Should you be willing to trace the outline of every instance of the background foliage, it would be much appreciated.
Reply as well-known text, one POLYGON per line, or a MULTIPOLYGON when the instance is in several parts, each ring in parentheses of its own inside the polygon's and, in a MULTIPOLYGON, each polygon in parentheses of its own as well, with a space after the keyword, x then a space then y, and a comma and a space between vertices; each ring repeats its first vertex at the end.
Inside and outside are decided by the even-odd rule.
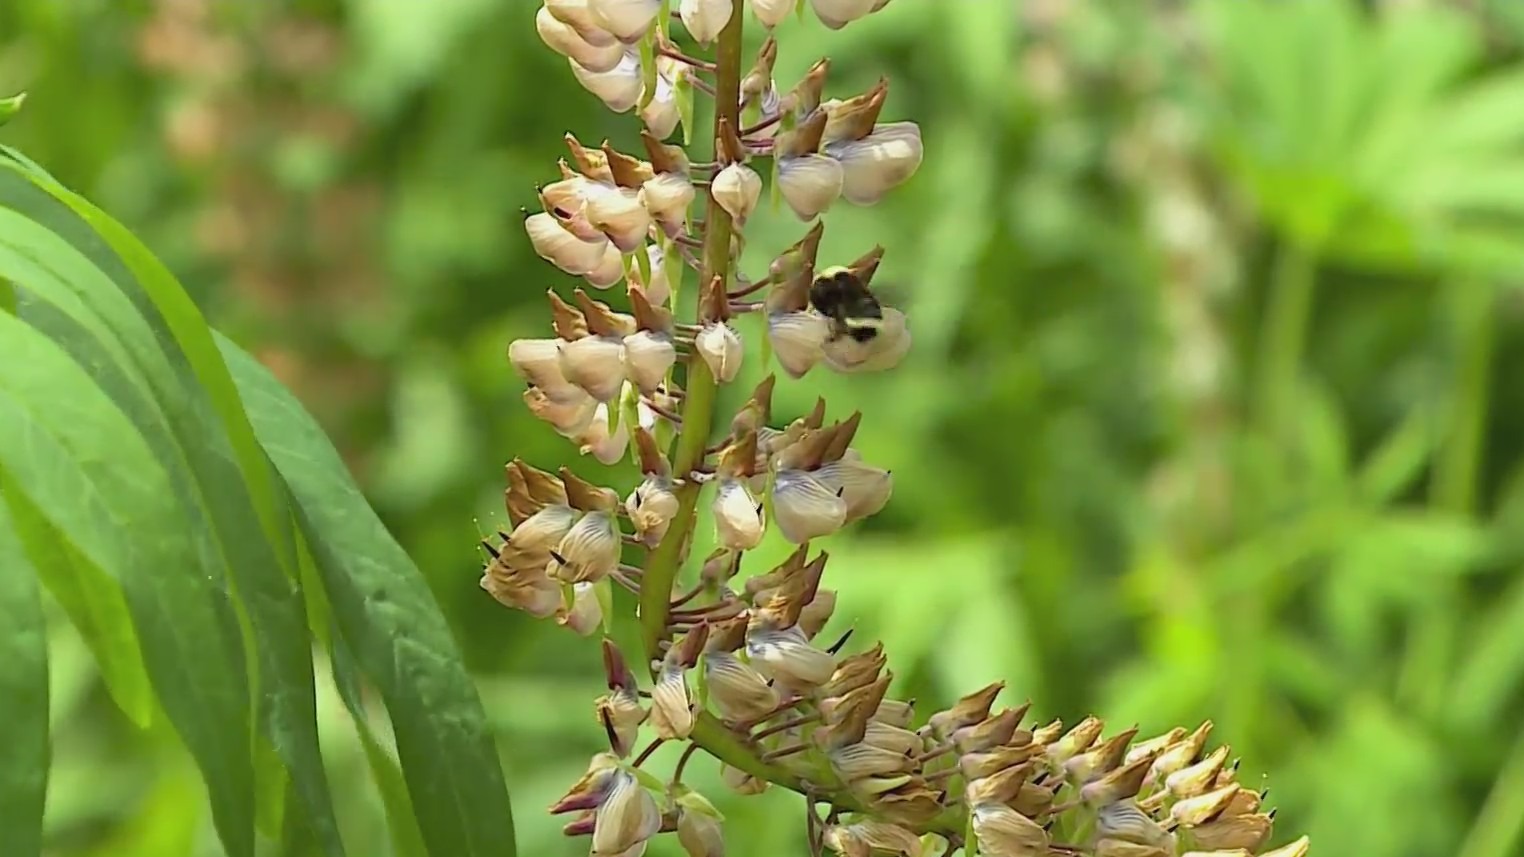
MULTIPOLYGON (((897 495, 882 515, 830 545, 839 621, 885 642, 907 694, 938 703, 1000 676, 1043 717, 1097 714, 1150 732, 1210 717, 1244 761, 1243 782, 1268 775, 1282 833, 1307 830, 1318 854, 1507 856, 1524 851, 1524 517, 1521 298, 1524 246, 1524 17, 1511 2, 1105 2, 1101 0, 896 0, 888 10, 837 34, 800 22, 781 29, 780 82, 829 52, 833 94, 848 95, 890 76, 888 118, 920 121, 928 152, 918 178, 875 208, 832 211, 822 254, 843 261, 880 242, 889 249, 880 275, 910 312, 917 346, 889 376, 781 384, 781 408, 802 412, 819 390, 837 410, 865 409, 860 448, 896 472, 897 495)), ((425 573, 476 676, 498 739, 525 854, 581 854, 543 811, 602 740, 588 709, 598 687, 596 646, 501 608, 477 588, 476 536, 501 521, 502 463, 516 455, 547 469, 575 453, 522 409, 503 356, 509 338, 541 334, 544 289, 570 282, 534 257, 517 221, 560 155, 563 132, 630 146, 636 121, 608 114, 534 37, 530 0, 290 0, 258 4, 201 0, 14 0, 0 5, 0 91, 30 90, 28 106, 2 137, 131 228, 180 276, 212 322, 274 370, 317 416, 393 532, 425 573)), ((161 730, 143 733, 111 702, 82 639, 53 622, 49 648, 55 755, 45 835, 52 855, 217 855, 204 796, 186 752, 161 730)), ((319 662, 319 734, 351 854, 390 853, 367 751, 319 662)), ((730 800, 709 765, 694 766, 725 812, 737 857, 797 850, 788 796, 730 800)), ((763 261, 800 233, 787 212, 760 219, 748 258, 763 261)), ((635 478, 581 459, 577 471, 625 489, 635 478)))

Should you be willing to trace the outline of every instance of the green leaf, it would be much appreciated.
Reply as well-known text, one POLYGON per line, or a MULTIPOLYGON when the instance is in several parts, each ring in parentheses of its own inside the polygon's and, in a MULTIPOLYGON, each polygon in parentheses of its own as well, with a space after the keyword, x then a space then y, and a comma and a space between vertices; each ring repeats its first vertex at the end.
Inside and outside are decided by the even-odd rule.
POLYGON ((41 854, 43 809, 50 760, 47 637, 39 591, 33 571, 4 508, 0 506, 0 630, 0 747, 0 827, 6 838, 6 854, 21 857, 41 854))
POLYGON ((0 204, 28 215, 27 219, 0 207, 0 274, 24 285, 20 315, 64 348, 81 365, 91 366, 101 387, 134 422, 189 503, 198 522, 189 530, 203 555, 233 581, 249 639, 257 642, 251 679, 258 688, 257 722, 276 755, 260 754, 262 779, 276 788, 281 777, 263 769, 279 759, 303 795, 295 809, 307 814, 328 855, 344 854, 317 740, 315 692, 303 599, 295 584, 292 526, 284 497, 273 490, 269 464, 253 436, 231 380, 201 316, 174 277, 114 220, 56 185, 9 164, 0 174, 0 204))
POLYGON ((1475 633, 1466 644, 1464 658, 1455 676, 1447 707, 1455 722, 1465 728, 1478 728, 1501 716, 1513 695, 1524 682, 1524 594, 1524 579, 1520 579, 1476 624, 1475 633))
POLYGON ((263 443, 291 490, 304 537, 312 552, 336 625, 361 668, 378 688, 392 720, 402 769, 429 853, 457 857, 513 854, 513 826, 506 786, 480 700, 445 620, 425 580, 364 499, 324 433, 290 393, 249 355, 225 339, 218 339, 263 443))
POLYGON ((154 718, 155 701, 126 599, 118 582, 83 554, 23 497, 13 492, 6 500, 18 530, 29 530, 40 536, 28 547, 32 566, 44 586, 59 603, 94 658, 110 696, 132 723, 146 729, 154 718))
POLYGON ((19 113, 23 106, 27 96, 24 91, 13 96, 0 99, 0 126, 4 126, 19 113))
POLYGON ((12 478, 5 497, 14 510, 24 498, 57 530, 51 534, 22 526, 20 533, 30 552, 38 551, 40 542, 63 533, 77 549, 119 581, 136 622, 146 665, 163 707, 201 769, 209 790, 215 826, 231 857, 253 855, 253 774, 250 756, 249 692, 237 624, 219 577, 185 534, 191 519, 170 478, 139 431, 57 344, 10 315, 0 315, 0 434, 0 463, 12 478))

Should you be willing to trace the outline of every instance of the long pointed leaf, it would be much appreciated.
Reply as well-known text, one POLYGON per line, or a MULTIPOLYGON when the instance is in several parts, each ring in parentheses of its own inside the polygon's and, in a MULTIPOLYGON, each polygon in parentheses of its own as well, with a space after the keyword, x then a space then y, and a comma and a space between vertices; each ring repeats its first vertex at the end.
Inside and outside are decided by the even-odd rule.
MULTIPOLYGON (((179 343, 196 340, 195 327, 209 344, 210 335, 193 305, 178 315, 180 339, 167 332, 137 276, 157 277, 155 299, 184 309, 188 302, 181 288, 139 243, 116 241, 116 251, 131 254, 135 265, 126 265, 68 205, 70 196, 59 188, 33 184, 13 168, 0 174, 0 202, 24 212, 36 223, 12 223, 0 231, 0 274, 8 273, 39 299, 22 305, 21 316, 63 346, 78 363, 97 367, 97 377, 116 403, 135 421, 205 524, 191 528, 191 536, 205 540, 203 549, 233 579, 254 645, 259 727, 278 755, 256 754, 262 767, 278 760, 287 770, 302 798, 290 807, 308 819, 328 855, 344 855, 318 745, 314 681, 303 600, 296 586, 292 531, 282 495, 268 488, 270 466, 256 443, 242 470, 226 425, 200 383, 227 373, 214 349, 216 367, 197 373, 184 363, 179 343), (276 514, 268 528, 255 501, 262 483, 276 514), (152 429, 167 422, 170 433, 152 429)), ((97 211, 86 209, 111 232, 121 228, 97 211)), ((278 783, 282 776, 261 769, 261 782, 278 783)), ((239 405, 243 428, 255 443, 239 405)))
POLYGON ((513 828, 506 787, 483 708, 439 607, 422 576, 367 503, 324 434, 295 398, 249 355, 224 338, 219 341, 264 446, 289 485, 336 624, 359 665, 378 688, 390 714, 403 773, 429 853, 441 857, 481 857, 514 854, 513 828))
POLYGON ((27 529, 24 517, 17 517, 23 542, 33 551, 41 540, 61 534, 75 541, 78 549, 120 581, 137 624, 149 673, 165 710, 204 774, 218 833, 231 857, 253 855, 253 775, 248 736, 250 702, 243 657, 228 593, 219 589, 184 530, 191 519, 142 435, 95 384, 90 375, 47 338, 11 315, 0 314, 0 463, 11 477, 5 499, 12 509, 29 504, 57 530, 49 534, 27 529))
POLYGON ((5 854, 17 857, 41 855, 43 811, 50 756, 48 729, 49 704, 46 628, 37 583, 21 543, 0 503, 0 732, 0 830, 6 838, 5 854))

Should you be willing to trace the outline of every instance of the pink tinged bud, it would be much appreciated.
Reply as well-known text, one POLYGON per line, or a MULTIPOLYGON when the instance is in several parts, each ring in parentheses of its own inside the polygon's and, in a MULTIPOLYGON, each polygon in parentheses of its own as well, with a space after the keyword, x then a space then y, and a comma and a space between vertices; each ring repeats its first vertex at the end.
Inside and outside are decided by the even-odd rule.
POLYGON ((882 510, 892 495, 893 481, 890 472, 858 462, 845 459, 829 463, 814 472, 813 476, 830 489, 839 493, 846 504, 846 524, 871 516, 882 510))
POLYGON ((824 317, 810 311, 797 311, 768 315, 768 334, 776 357, 780 365, 791 378, 802 378, 824 355, 824 346, 830 334, 830 324, 824 317))
POLYGON ((762 179, 754 170, 742 164, 732 163, 719 171, 713 178, 710 185, 710 192, 714 199, 733 219, 737 226, 743 225, 755 209, 762 190, 762 179))
POLYGON ((733 13, 733 0, 679 0, 679 14, 684 26, 695 40, 702 45, 706 46, 712 42, 729 21, 733 13))
MULTIPOLYGON (((617 65, 624 55, 624 47, 608 33, 602 32, 603 38, 596 43, 578 32, 576 28, 556 18, 549 8, 543 6, 536 15, 536 28, 540 37, 551 49, 593 72, 607 72, 617 65)), ((600 31, 588 30, 589 34, 596 40, 600 31)))
POLYGON ((575 435, 573 439, 579 444, 579 453, 586 455, 590 454, 601 463, 610 466, 617 464, 623 459, 628 443, 629 438, 627 425, 622 422, 614 431, 610 432, 610 409, 607 404, 596 403, 593 415, 581 432, 575 435))
POLYGON ((674 493, 672 480, 664 476, 648 475, 643 482, 634 489, 625 501, 625 508, 633 523, 636 533, 647 546, 655 547, 665 535, 679 508, 679 502, 674 493))
POLYGON ((740 369, 744 350, 740 337, 731 325, 721 322, 710 322, 695 336, 695 348, 719 383, 729 383, 734 380, 740 369))
POLYGON ((722 827, 723 817, 711 803, 696 792, 686 791, 676 800, 678 813, 677 832, 679 842, 690 857, 724 857, 725 849, 722 827))
POLYGON ((640 726, 647 719, 648 713, 641 705, 635 691, 627 689, 615 689, 597 700, 597 711, 599 720, 603 725, 613 751, 619 758, 628 757, 638 736, 640 726))
POLYGON ((620 770, 617 758, 609 753, 600 753, 593 756, 585 773, 568 792, 549 808, 550 814, 561 814, 569 812, 590 810, 600 806, 611 794, 620 775, 629 776, 620 770))
POLYGON ((652 689, 652 703, 651 722, 658 736, 664 739, 685 739, 691 734, 695 719, 694 706, 686 679, 686 670, 678 665, 666 664, 662 668, 652 689))
POLYGON ((603 620, 602 609, 595 592, 593 583, 583 582, 574 585, 573 603, 569 611, 564 607, 557 612, 556 619, 557 624, 571 629, 582 637, 591 636, 599 627, 603 620))
POLYGON ((887 192, 908 180, 918 169, 924 155, 919 127, 913 122, 896 122, 879 125, 867 136, 860 140, 828 142, 822 151, 840 163, 843 175, 842 196, 851 204, 866 206, 876 204, 887 192))
POLYGON ((836 30, 841 29, 851 22, 865 17, 874 10, 875 0, 810 0, 811 6, 816 15, 829 29, 836 30))
POLYGON ((661 0, 588 0, 588 6, 601 25, 625 43, 638 42, 651 26, 661 8, 661 0))
POLYGON ((844 524, 848 506, 841 496, 808 472, 797 470, 780 470, 775 475, 772 495, 774 519, 779 531, 789 543, 798 544, 836 532, 844 524))
POLYGON ((842 165, 830 157, 820 154, 806 154, 798 157, 779 158, 777 165, 777 180, 779 192, 796 216, 807 222, 827 211, 843 191, 844 171, 842 165))
POLYGON ((590 836, 594 831, 596 824, 596 810, 588 810, 581 813, 580 817, 562 826, 563 835, 570 837, 590 836))
POLYGON ((625 380, 623 340, 608 336, 589 336, 570 342, 562 343, 560 350, 560 367, 563 375, 569 382, 582 389, 599 401, 606 403, 614 401, 621 391, 625 380))
POLYGON ((720 480, 712 507, 718 540, 723 547, 733 550, 746 550, 754 548, 761 542, 765 527, 761 503, 754 498, 746 484, 739 479, 727 478, 720 480))
MULTIPOLYGON (((662 173, 644 182, 642 186, 644 202, 652 217, 659 222, 668 238, 684 233, 687 213, 696 195, 695 189, 688 177, 673 173, 662 173)), ((654 303, 662 303, 666 299, 658 299, 648 287, 648 298, 654 303)), ((657 260, 652 258, 652 272, 658 268, 657 260)))
POLYGON ((585 514, 565 535, 552 555, 552 576, 565 583, 595 582, 605 577, 618 566, 620 551, 620 535, 610 512, 596 511, 585 514))
POLYGON ((648 330, 642 330, 623 338, 626 377, 642 392, 653 396, 665 382, 667 373, 676 361, 676 349, 671 337, 664 333, 648 330))
POLYGON ((662 824, 661 812, 654 797, 641 786, 635 776, 620 768, 615 774, 612 788, 603 803, 599 806, 592 839, 592 854, 612 857, 644 843, 659 832, 662 824))
POLYGON ((1047 857, 1049 841, 1048 833, 1034 821, 1011 808, 1002 804, 983 804, 972 808, 972 822, 980 853, 996 857, 1047 857))
POLYGON ((770 785, 767 781, 749 774, 739 769, 722 763, 721 768, 721 778, 725 785, 732 790, 743 795, 755 795, 763 793, 770 785))
POLYGON ((776 27, 788 18, 794 12, 796 0, 750 0, 749 4, 754 15, 761 24, 770 29, 776 27))
POLYGON ((747 634, 746 651, 751 664, 765 675, 793 688, 816 688, 830 680, 835 668, 834 658, 828 653, 811 645, 797 628, 781 630, 751 630, 747 634))
POLYGON ((734 722, 754 720, 775 710, 780 701, 778 693, 757 669, 728 652, 709 652, 702 658, 708 692, 708 699, 722 719, 734 722))
POLYGON ((525 228, 537 255, 569 274, 581 276, 592 271, 602 263, 607 245, 607 240, 585 241, 565 229, 553 215, 543 212, 536 212, 525 219, 525 228))
POLYGON ((632 109, 638 102, 643 85, 640 61, 637 53, 627 51, 617 65, 605 72, 592 72, 572 60, 568 60, 574 76, 582 87, 600 99, 607 108, 617 113, 625 113, 632 109))
POLYGON ((905 314, 896 308, 884 307, 883 312, 883 324, 877 336, 863 343, 845 335, 823 344, 823 360, 832 370, 845 374, 884 371, 896 367, 909 351, 912 341, 905 314))

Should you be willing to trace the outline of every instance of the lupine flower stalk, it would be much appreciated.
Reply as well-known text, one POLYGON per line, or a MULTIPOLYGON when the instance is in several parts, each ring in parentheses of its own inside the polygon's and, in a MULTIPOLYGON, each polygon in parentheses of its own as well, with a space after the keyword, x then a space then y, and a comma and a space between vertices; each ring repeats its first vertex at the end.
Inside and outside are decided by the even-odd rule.
POLYGON ((691 857, 723 857, 724 816, 682 778, 698 751, 718 761, 722 781, 743 796, 781 787, 802 796, 801 831, 812 854, 999 857, 1305 857, 1307 837, 1271 848, 1274 813, 1265 793, 1242 785, 1229 747, 1209 747, 1212 722, 1148 737, 1090 716, 1071 726, 1029 719, 1032 703, 1001 706, 1002 682, 974 690, 946 709, 921 713, 914 701, 892 697, 894 672, 886 648, 821 637, 837 605, 821 541, 882 509, 893 496, 893 477, 852 446, 865 414, 833 414, 827 402, 786 423, 772 413, 779 372, 753 366, 758 382, 737 413, 716 415, 716 387, 739 381, 746 335, 766 337, 768 361, 792 384, 819 370, 848 374, 893 370, 912 345, 906 313, 885 305, 874 336, 851 336, 811 296, 818 271, 870 286, 885 249, 876 245, 845 265, 820 258, 821 217, 838 205, 873 205, 915 174, 923 156, 916 123, 893 119, 888 79, 859 94, 829 95, 829 60, 822 58, 797 82, 775 81, 776 27, 795 11, 837 30, 891 5, 881 0, 545 0, 534 21, 545 45, 565 57, 578 81, 616 113, 633 111, 641 124, 639 153, 565 137, 568 151, 524 226, 537 254, 611 300, 575 288, 568 299, 551 290, 547 335, 512 342, 506 355, 532 413, 600 463, 637 462, 641 480, 617 489, 514 459, 506 468, 507 529, 483 544, 489 559, 480 585, 502 604, 602 641, 608 691, 591 705, 609 743, 551 812, 575 814, 565 834, 588 837, 593 857, 639 857, 656 835, 673 834, 691 857), (768 198, 780 200, 808 229, 762 272, 737 270, 746 225, 768 198), (770 529, 796 548, 779 565, 761 570, 746 560, 770 529), (689 556, 700 508, 711 512, 717 549, 702 560, 689 556), (669 777, 647 768, 653 749, 668 741, 686 746, 669 777), (746 56, 741 35, 748 19, 768 32, 755 56, 746 56), (692 128, 696 97, 714 98, 713 126, 692 128), (706 143, 702 160, 668 139, 679 131, 706 143), (685 281, 697 284, 690 311, 679 300, 685 281))

